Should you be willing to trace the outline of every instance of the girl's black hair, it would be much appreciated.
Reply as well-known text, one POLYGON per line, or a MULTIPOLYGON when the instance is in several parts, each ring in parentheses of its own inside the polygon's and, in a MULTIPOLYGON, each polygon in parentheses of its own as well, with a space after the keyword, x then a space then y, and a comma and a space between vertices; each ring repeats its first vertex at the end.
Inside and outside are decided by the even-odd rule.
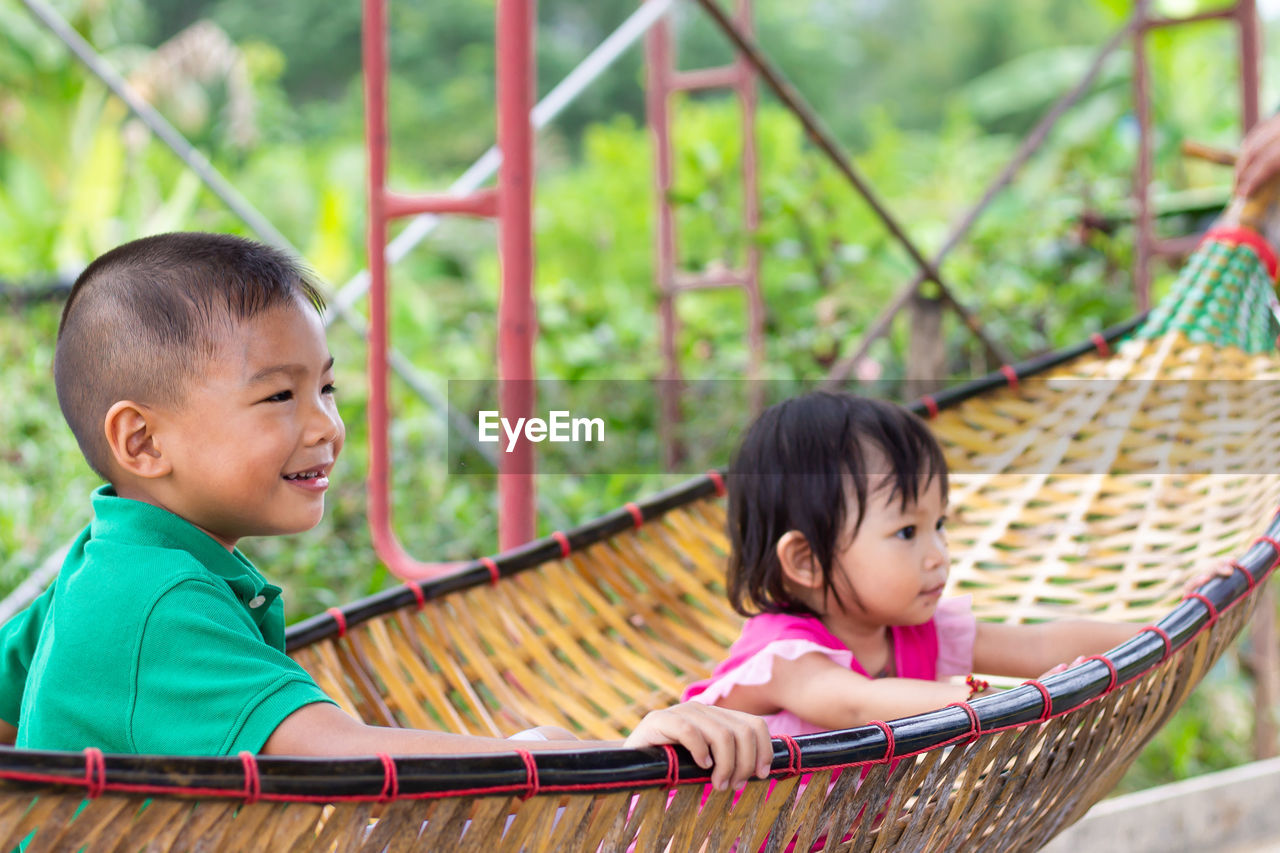
POLYGON ((810 609, 788 593, 775 547, 782 536, 792 529, 803 534, 822 571, 824 592, 834 594, 832 577, 834 554, 851 508, 846 505, 846 482, 856 496, 854 534, 860 529, 869 494, 890 487, 889 501, 899 497, 904 509, 918 499, 919 492, 937 476, 945 499, 948 487, 946 464, 940 445, 926 425, 915 415, 892 403, 845 393, 815 392, 784 401, 764 411, 749 428, 730 466, 728 523, 731 548, 728 570, 728 594, 733 608, 744 616, 756 612, 811 613, 810 609), (883 484, 869 485, 871 475, 889 474, 883 484))

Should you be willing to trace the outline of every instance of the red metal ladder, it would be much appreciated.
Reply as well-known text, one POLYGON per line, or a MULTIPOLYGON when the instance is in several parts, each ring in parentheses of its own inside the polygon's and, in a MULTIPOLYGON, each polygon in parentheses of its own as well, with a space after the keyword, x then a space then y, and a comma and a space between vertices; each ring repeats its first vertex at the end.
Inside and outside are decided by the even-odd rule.
MULTIPOLYGON (((668 469, 678 465, 684 452, 677 431, 681 418, 681 388, 683 381, 678 339, 680 324, 676 308, 677 297, 697 290, 740 288, 746 296, 748 361, 744 376, 751 381, 751 408, 758 411, 764 400, 760 383, 764 357, 764 306, 759 283, 759 250, 754 241, 759 223, 759 197, 755 121, 757 97, 754 67, 740 52, 729 65, 691 70, 677 70, 671 20, 669 15, 656 23, 646 37, 647 92, 646 113, 654 144, 654 160, 657 217, 655 233, 655 279, 659 294, 659 323, 663 368, 660 383, 660 435, 668 469), (680 269, 676 229, 677 221, 671 197, 673 186, 673 158, 671 100, 675 93, 730 88, 735 94, 741 109, 742 144, 743 224, 747 239, 744 264, 738 268, 692 271, 680 269)), ((752 31, 751 0, 735 0, 734 22, 745 32, 752 31)))

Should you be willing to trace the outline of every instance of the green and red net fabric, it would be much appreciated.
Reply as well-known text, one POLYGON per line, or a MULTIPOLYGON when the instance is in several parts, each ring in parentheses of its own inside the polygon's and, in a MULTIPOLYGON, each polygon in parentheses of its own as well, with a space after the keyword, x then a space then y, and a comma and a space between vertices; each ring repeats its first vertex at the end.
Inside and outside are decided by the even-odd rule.
POLYGON ((1212 229, 1187 262, 1168 296, 1154 309, 1134 337, 1155 338, 1176 330, 1192 342, 1235 347, 1247 353, 1270 352, 1276 348, 1277 322, 1274 312, 1277 257, 1273 248, 1255 232, 1244 227, 1212 229))

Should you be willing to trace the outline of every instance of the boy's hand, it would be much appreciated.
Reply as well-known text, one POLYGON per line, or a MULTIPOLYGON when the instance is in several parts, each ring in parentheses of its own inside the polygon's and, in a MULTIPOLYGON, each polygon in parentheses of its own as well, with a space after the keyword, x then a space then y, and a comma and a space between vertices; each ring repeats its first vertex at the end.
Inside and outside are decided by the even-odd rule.
POLYGON ((625 747, 636 748, 676 743, 688 749, 697 763, 705 769, 714 766, 711 782, 716 790, 737 789, 744 785, 753 774, 763 779, 768 777, 773 754, 770 736, 764 720, 760 717, 695 702, 687 702, 671 708, 650 712, 623 743, 625 747))
POLYGON ((1070 663, 1059 663, 1049 669, 1036 679, 1037 680, 1062 672, 1085 661, 1085 656, 1078 656, 1070 663))
POLYGON ((575 734, 561 727, 548 725, 531 728, 517 733, 507 738, 508 740, 551 741, 557 741, 564 740, 575 741, 580 739, 575 734))
POLYGON ((1212 571, 1202 572, 1187 581, 1183 588, 1183 597, 1187 596, 1195 592, 1200 586, 1216 577, 1229 577, 1235 572, 1235 568, 1228 562, 1220 562, 1212 571))

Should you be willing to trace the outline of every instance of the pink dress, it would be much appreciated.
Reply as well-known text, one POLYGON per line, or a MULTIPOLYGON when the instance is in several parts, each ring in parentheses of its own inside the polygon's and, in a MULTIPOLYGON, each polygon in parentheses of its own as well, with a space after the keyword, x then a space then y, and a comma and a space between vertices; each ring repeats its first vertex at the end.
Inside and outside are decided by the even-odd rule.
MULTIPOLYGON (((816 652, 867 677, 871 677, 854 657, 851 651, 823 625, 817 617, 791 614, 762 614, 750 618, 745 622, 740 636, 730 648, 728 658, 715 667, 710 678, 691 684, 682 699, 714 704, 738 685, 755 685, 769 682, 774 659, 794 660, 806 654, 816 652)), ((908 626, 891 626, 896 676, 929 680, 941 679, 971 673, 976 621, 971 610, 971 597, 967 595, 941 599, 932 619, 922 625, 908 626)), ((801 735, 825 730, 784 710, 764 717, 772 734, 801 735)))

